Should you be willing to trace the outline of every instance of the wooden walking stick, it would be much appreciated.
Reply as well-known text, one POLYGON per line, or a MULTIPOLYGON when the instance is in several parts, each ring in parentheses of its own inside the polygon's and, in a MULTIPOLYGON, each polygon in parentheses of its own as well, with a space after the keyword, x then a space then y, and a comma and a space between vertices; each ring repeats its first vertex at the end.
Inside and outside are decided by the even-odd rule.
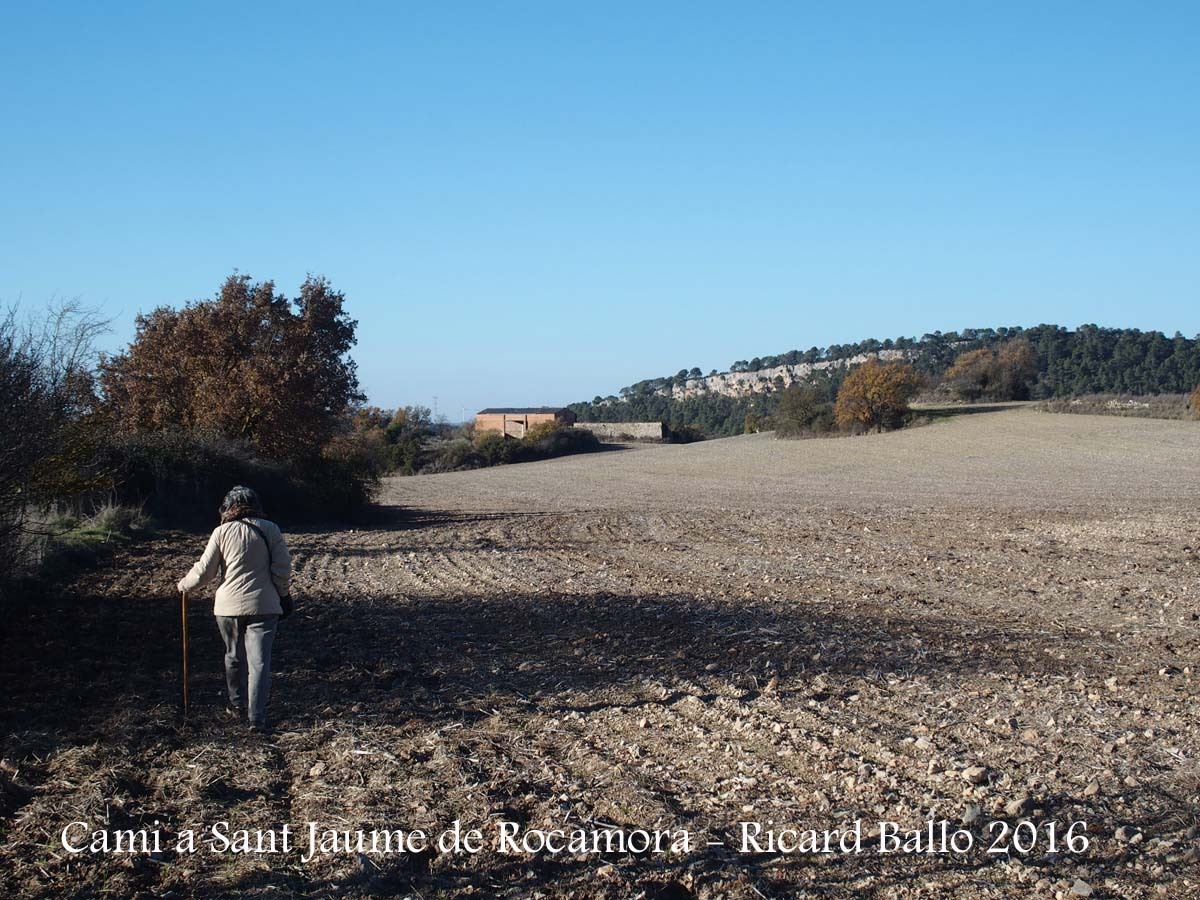
POLYGON ((181 591, 181 622, 182 644, 182 693, 183 715, 186 720, 188 715, 189 705, 188 682, 188 638, 187 615, 187 596, 186 591, 181 591))

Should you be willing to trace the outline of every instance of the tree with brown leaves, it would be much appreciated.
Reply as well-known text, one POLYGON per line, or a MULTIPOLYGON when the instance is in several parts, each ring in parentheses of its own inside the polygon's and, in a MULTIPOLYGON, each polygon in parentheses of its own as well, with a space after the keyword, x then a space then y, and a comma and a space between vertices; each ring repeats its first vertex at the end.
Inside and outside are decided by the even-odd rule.
POLYGON ((869 430, 873 428, 877 431, 898 426, 909 411, 908 403, 921 387, 921 378, 911 365, 898 362, 884 364, 873 358, 849 372, 838 393, 834 410, 838 425, 845 429, 863 428, 869 430))
POLYGON ((961 353, 945 373, 944 383, 960 400, 973 401, 982 399, 1003 401, 1028 399, 1038 371, 1036 354, 1026 340, 1010 340, 995 350, 984 348, 961 353))
POLYGON ((990 387, 995 359, 994 351, 984 348, 959 353, 944 376, 943 383, 958 399, 970 402, 980 399, 990 387))
POLYGON ((250 444, 270 459, 310 460, 331 440, 352 404, 361 401, 354 362, 347 355, 355 340, 356 323, 345 314, 343 294, 334 290, 326 279, 309 276, 294 301, 277 292, 272 281, 253 283, 248 275, 231 275, 213 299, 189 303, 179 310, 163 307, 138 317, 136 338, 126 351, 101 363, 99 380, 107 404, 118 424, 135 431, 156 431, 173 428, 210 430, 250 444))

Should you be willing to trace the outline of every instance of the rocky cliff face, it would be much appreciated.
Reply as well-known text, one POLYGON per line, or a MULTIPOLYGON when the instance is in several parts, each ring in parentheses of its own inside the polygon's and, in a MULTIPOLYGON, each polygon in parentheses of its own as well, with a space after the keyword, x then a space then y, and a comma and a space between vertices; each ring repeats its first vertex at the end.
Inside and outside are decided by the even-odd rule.
POLYGON ((680 400, 707 394, 742 397, 771 390, 781 390, 794 383, 807 381, 814 372, 831 369, 851 367, 876 357, 882 361, 906 360, 915 356, 915 351, 892 349, 841 359, 811 363, 800 363, 744 372, 730 372, 694 379, 664 389, 658 393, 680 400))

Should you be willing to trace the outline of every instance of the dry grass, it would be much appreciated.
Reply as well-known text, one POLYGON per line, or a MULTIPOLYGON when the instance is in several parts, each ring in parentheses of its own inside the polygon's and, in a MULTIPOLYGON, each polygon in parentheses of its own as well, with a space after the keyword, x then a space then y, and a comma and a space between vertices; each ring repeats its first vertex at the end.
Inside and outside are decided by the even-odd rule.
POLYGON ((535 464, 391 481, 388 502, 404 511, 370 529, 293 534, 301 613, 283 626, 277 647, 276 735, 256 741, 218 716, 220 647, 204 608, 193 609, 196 716, 185 728, 175 720, 175 611, 170 586, 200 549, 201 539, 177 534, 125 550, 114 567, 83 577, 70 592, 10 612, 0 662, 9 703, 0 715, 4 819, 0 882, 3 896, 158 895, 508 897, 879 897, 1052 896, 1081 878, 1105 897, 1197 896, 1195 811, 1200 800, 1196 718, 1200 553, 1195 533, 1198 425, 1014 412, 972 415, 888 436, 794 443, 760 435, 690 446, 653 446, 535 464), (688 827, 702 837, 693 854, 667 858, 475 855, 368 858, 339 854, 302 865, 297 856, 69 859, 55 845, 55 831, 73 817, 118 823, 163 822, 171 829, 224 819, 248 828, 314 820, 335 828, 492 827, 500 817, 536 826, 688 827), (1035 820, 1086 820, 1095 842, 1086 856, 750 856, 702 844, 750 818, 817 828, 886 817, 913 825, 930 816, 960 820, 971 802, 988 818, 1015 819, 1004 807, 1024 796, 1035 820), (1145 838, 1134 845, 1115 838, 1119 826, 1135 826, 1145 838), (973 765, 985 769, 977 785, 961 777, 973 765))
POLYGON ((1198 414, 1192 407, 1187 394, 1128 395, 1102 394, 1041 401, 1035 407, 1045 412, 1096 415, 1110 415, 1140 418, 1154 418, 1178 420, 1195 420, 1198 414))

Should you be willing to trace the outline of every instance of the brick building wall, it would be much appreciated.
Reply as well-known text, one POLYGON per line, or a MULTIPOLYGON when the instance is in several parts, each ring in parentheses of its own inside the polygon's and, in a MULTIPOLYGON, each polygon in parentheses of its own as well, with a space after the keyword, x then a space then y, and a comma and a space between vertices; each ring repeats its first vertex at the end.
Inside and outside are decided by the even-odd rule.
POLYGON ((539 408, 491 408, 478 411, 475 420, 475 428, 477 432, 496 431, 514 438, 523 438, 528 430, 536 425, 548 422, 557 422, 563 425, 573 425, 577 416, 568 409, 541 407, 539 408))

